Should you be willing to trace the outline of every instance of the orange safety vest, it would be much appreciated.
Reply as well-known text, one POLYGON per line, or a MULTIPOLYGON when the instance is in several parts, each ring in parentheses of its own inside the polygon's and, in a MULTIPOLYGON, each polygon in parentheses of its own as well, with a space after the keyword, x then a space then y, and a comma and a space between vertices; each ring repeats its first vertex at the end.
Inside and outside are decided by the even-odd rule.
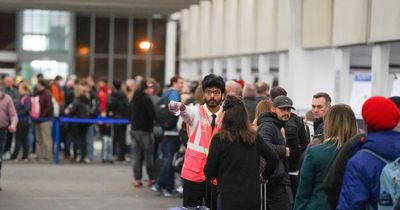
POLYGON ((219 131, 222 124, 222 119, 221 115, 217 115, 216 119, 216 123, 213 132, 211 127, 211 123, 207 114, 204 107, 205 105, 198 106, 200 114, 200 119, 196 123, 195 130, 191 131, 187 129, 190 133, 185 154, 184 163, 181 173, 181 177, 188 180, 195 182, 202 182, 206 180, 204 173, 204 169, 206 162, 208 152, 212 137, 219 131))

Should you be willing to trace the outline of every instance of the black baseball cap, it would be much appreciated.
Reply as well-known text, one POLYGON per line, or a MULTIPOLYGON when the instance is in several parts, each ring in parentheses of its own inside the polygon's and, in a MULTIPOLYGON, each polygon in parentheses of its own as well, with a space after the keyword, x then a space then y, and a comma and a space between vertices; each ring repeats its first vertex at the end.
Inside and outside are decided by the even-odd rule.
POLYGON ((291 99, 289 97, 282 95, 278 96, 273 100, 273 107, 278 108, 292 108, 294 110, 296 109, 293 107, 293 103, 291 99))

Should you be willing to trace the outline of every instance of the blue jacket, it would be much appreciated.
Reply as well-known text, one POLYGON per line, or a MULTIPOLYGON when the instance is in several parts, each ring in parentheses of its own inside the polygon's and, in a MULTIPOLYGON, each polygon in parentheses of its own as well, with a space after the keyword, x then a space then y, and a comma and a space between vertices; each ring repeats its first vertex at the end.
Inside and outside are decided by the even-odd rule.
MULTIPOLYGON (((361 209, 365 209, 366 206, 370 205, 376 209, 379 195, 380 185, 380 175, 385 163, 365 151, 358 151, 347 163, 339 200, 339 203, 337 207, 338 210, 361 209)), ((399 157, 400 157, 400 132, 390 131, 380 131, 382 132, 367 133, 362 149, 368 149, 376 153, 386 159, 392 161, 399 157)))

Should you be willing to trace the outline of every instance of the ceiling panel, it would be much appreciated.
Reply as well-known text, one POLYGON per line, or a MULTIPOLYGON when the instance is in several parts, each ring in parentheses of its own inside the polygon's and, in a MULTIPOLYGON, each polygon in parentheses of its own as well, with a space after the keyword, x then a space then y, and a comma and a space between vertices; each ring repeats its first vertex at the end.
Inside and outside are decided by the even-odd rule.
POLYGON ((17 10, 27 8, 43 9, 64 10, 74 11, 78 13, 89 14, 93 13, 100 14, 106 14, 142 16, 149 16, 154 14, 167 15, 178 11, 183 8, 188 8, 192 4, 198 4, 200 0, 0 0, 0 10, 17 10))

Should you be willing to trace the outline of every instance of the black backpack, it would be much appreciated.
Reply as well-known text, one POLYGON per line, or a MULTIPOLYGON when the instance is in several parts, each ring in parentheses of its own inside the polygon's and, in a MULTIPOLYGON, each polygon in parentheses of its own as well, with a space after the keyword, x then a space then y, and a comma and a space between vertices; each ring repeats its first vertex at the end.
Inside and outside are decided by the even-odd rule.
POLYGON ((289 147, 290 151, 290 157, 288 158, 289 162, 289 171, 297 171, 299 170, 299 166, 298 166, 301 156, 307 145, 306 131, 304 127, 304 123, 303 123, 301 118, 293 114, 287 122, 284 128, 285 130, 286 142, 286 146, 289 147))
POLYGON ((163 126, 161 127, 165 130, 171 130, 175 128, 176 127, 179 116, 174 116, 176 115, 171 114, 168 108, 168 105, 170 101, 168 98, 169 92, 166 96, 166 97, 161 98, 157 103, 156 108, 156 114, 157 124, 163 126))

